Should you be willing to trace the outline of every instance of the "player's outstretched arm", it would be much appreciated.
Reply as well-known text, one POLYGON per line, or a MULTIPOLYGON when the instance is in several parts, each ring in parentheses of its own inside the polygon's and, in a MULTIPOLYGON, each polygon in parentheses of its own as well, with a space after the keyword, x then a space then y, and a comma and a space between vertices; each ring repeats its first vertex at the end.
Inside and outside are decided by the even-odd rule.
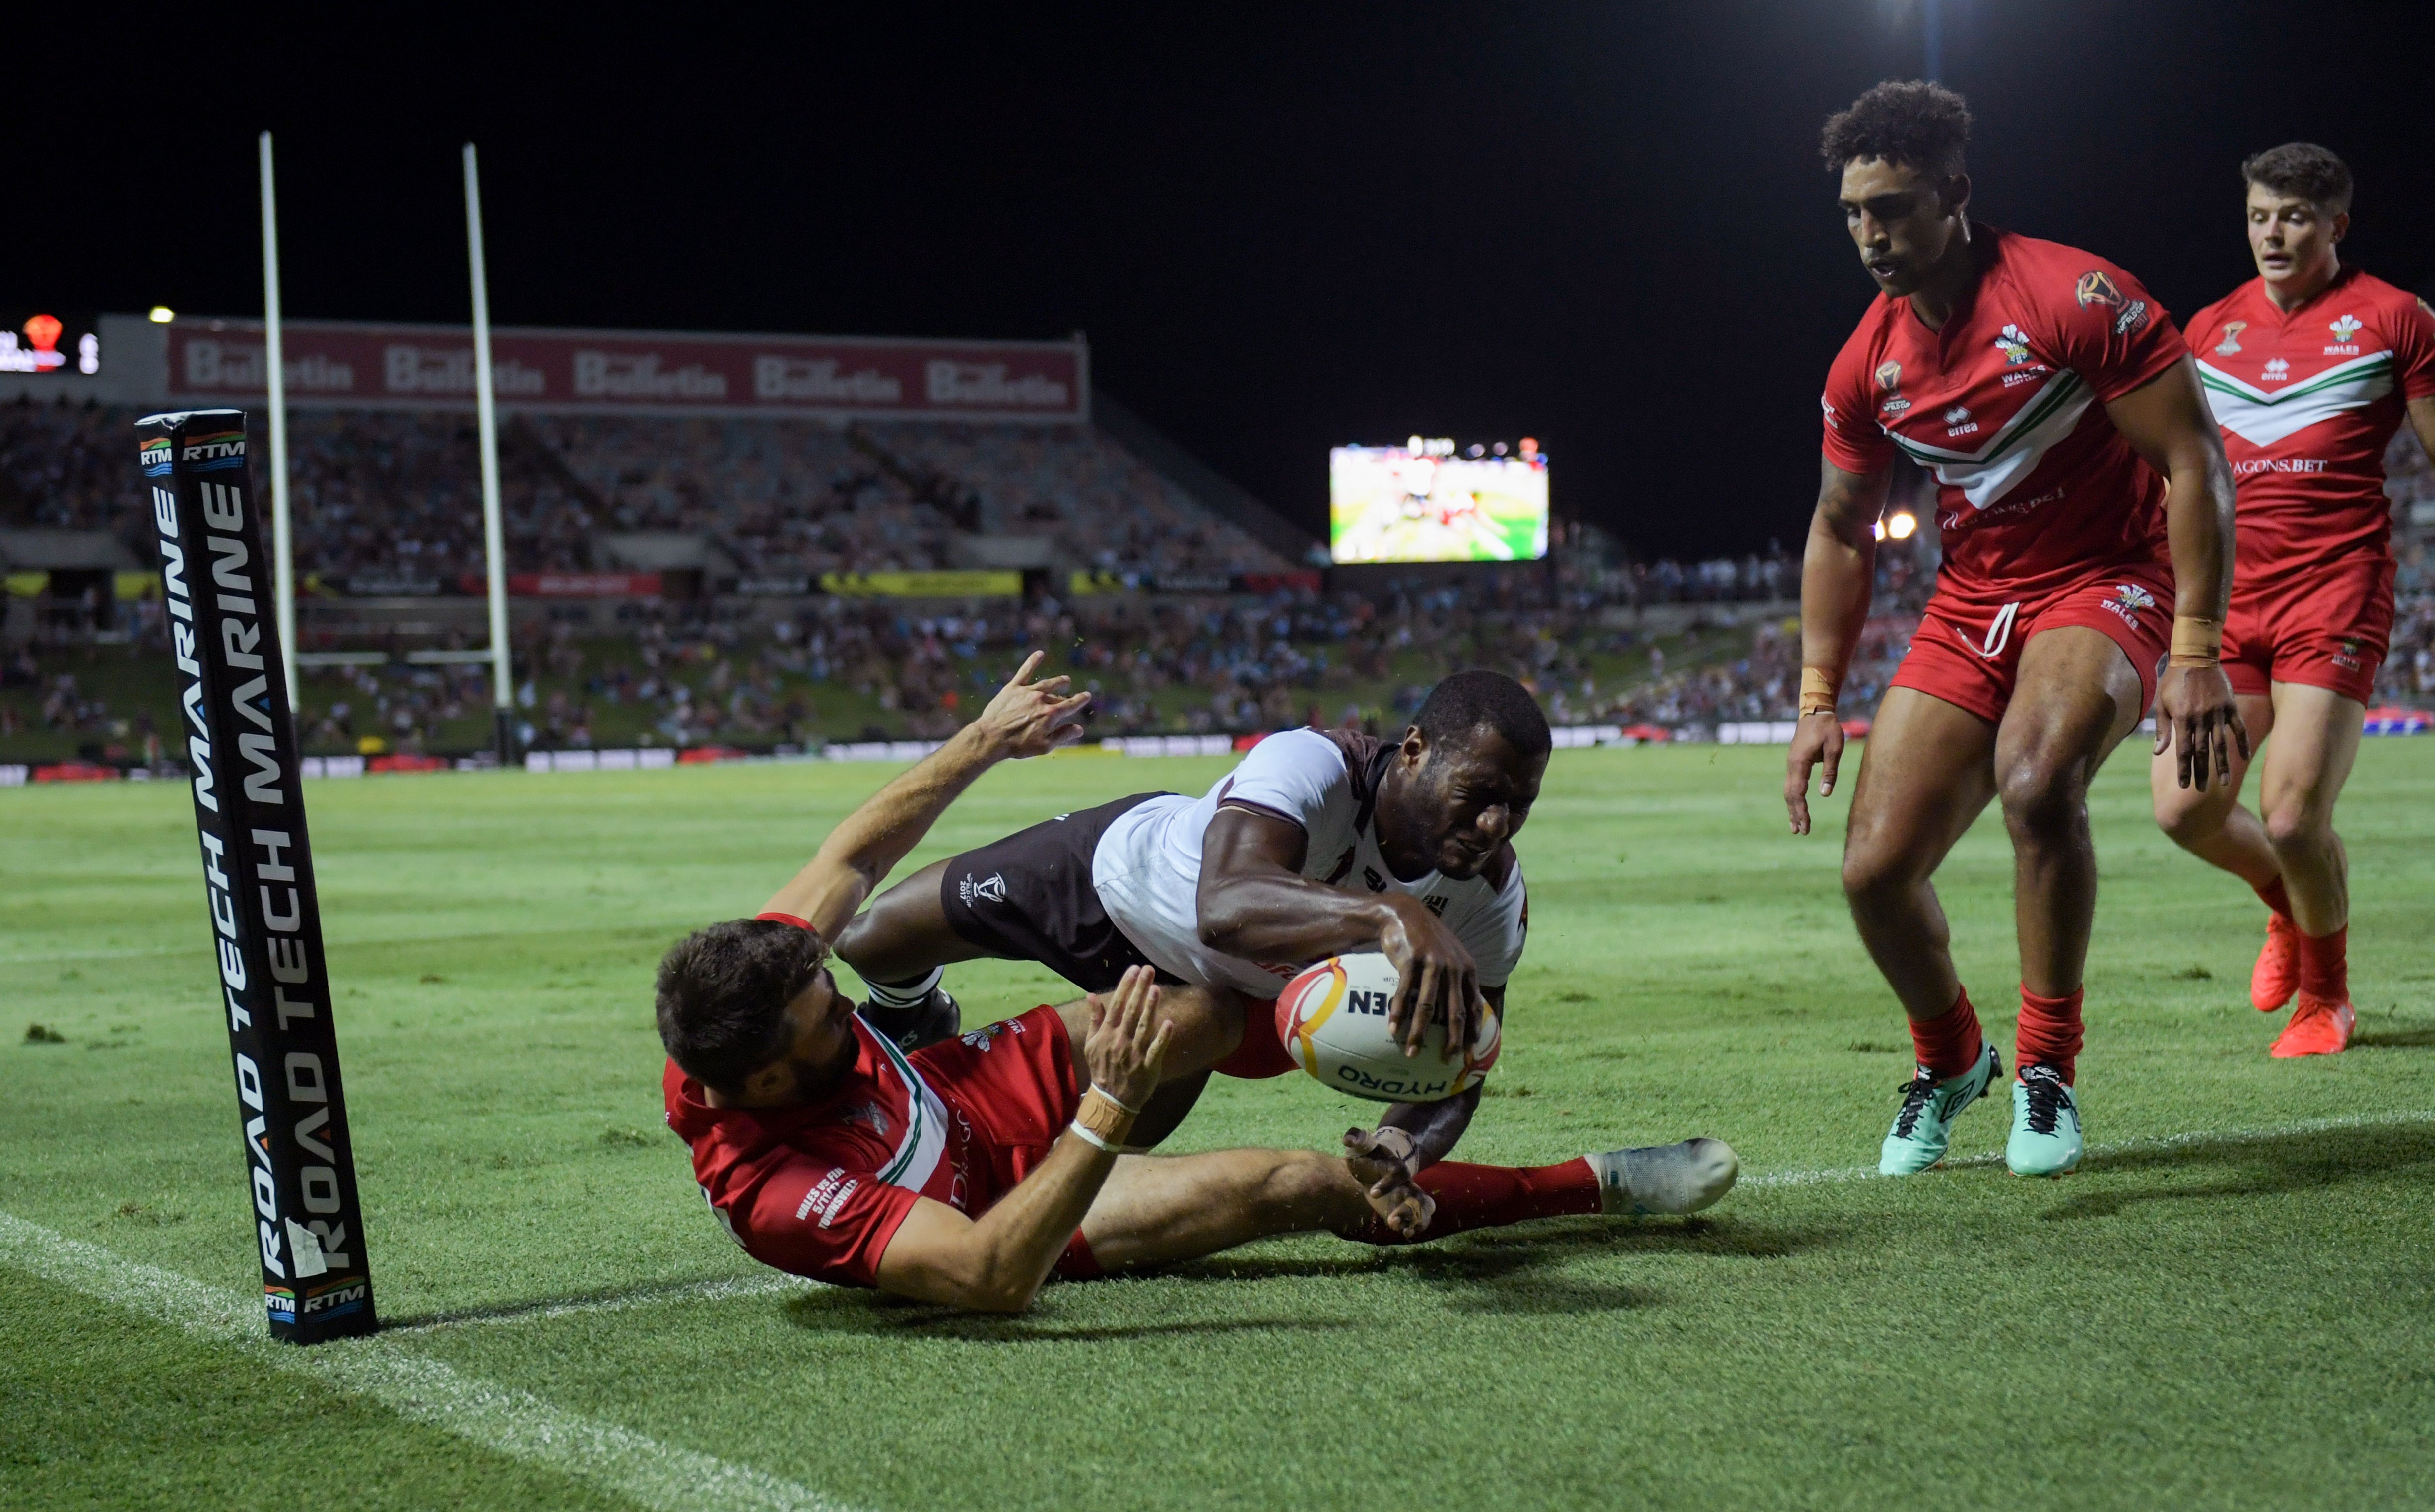
POLYGON ((2235 561, 2235 486, 2219 430, 2204 401, 2193 360, 2186 356, 2155 379, 2107 403, 2106 415, 2132 448, 2168 482, 2167 530, 2176 585, 2175 615, 2168 663, 2157 688, 2157 754, 2176 745, 2179 785, 2204 789, 2215 776, 2230 781, 2230 747, 2249 755, 2249 740, 2230 685, 2219 664, 2219 651, 2235 561))
POLYGON ((1206 831, 1196 903, 1200 937, 1211 948, 1252 961, 1309 962, 1350 952, 1378 951, 1388 955, 1400 975, 1399 994, 1390 1009, 1390 1027, 1414 1056, 1430 1022, 1448 1023, 1447 1044, 1467 1044, 1476 1015, 1483 1010, 1476 962, 1459 937, 1418 899, 1399 891, 1359 895, 1302 876, 1308 838, 1299 826, 1271 815, 1221 805, 1206 831))
POLYGON ((1092 1083, 1074 1125, 1061 1137, 1045 1160, 976 1221, 936 1200, 922 1198, 903 1221, 882 1255, 875 1274, 880 1289, 914 1299, 995 1312, 1021 1312, 1029 1306, 1110 1174, 1131 1120, 1156 1087, 1174 1025, 1158 1014, 1159 995, 1150 968, 1130 969, 1113 994, 1090 998, 1091 1026, 1083 1050, 1092 1083))
POLYGON ((1833 793, 1845 743, 1837 709, 1838 693, 1866 623, 1874 585, 1874 528, 1887 500, 1890 473, 1849 473, 1822 457, 1820 491, 1805 550, 1801 607, 1803 666, 1799 721, 1788 757, 1785 795, 1792 833, 1806 834, 1811 827, 1806 790, 1811 772, 1822 763, 1821 797, 1833 793))
POLYGON ((1002 760, 1039 755, 1079 737, 1079 716, 1091 695, 1063 696, 1069 680, 1062 676, 1031 682, 1044 653, 1033 652, 976 719, 918 765, 887 784, 830 833, 810 863, 769 900, 763 910, 803 919, 824 939, 833 940, 870 893, 921 839, 942 813, 982 772, 1002 760))

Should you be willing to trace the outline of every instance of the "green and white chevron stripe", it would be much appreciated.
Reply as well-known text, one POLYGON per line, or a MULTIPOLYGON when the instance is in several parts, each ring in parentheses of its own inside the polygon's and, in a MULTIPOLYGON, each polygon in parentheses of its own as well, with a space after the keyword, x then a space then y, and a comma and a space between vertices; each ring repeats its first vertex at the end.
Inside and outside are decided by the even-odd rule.
POLYGON ((2340 412, 2371 404, 2393 390, 2394 353, 2387 350, 2348 360, 2292 386, 2270 393, 2202 360, 2199 364, 2201 378, 2218 424, 2256 446, 2269 446, 2340 412))
POLYGON ((1889 428, 1888 435, 1913 460, 1934 472, 1941 483, 1960 488, 1973 507, 1985 508, 2035 471, 2047 449, 2073 431, 2095 397, 2079 374, 2069 369, 2057 369, 2016 413, 1977 450, 1967 452, 1930 445, 1889 428))

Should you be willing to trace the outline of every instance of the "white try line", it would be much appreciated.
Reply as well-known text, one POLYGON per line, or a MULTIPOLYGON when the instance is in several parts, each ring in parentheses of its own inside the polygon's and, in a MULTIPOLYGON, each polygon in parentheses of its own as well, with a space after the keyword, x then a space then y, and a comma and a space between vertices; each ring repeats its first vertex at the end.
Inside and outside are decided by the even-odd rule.
MULTIPOLYGON (((2082 1160, 2100 1161, 2115 1157, 2220 1145, 2254 1143, 2307 1134, 2353 1128, 2416 1125, 2435 1122, 2435 1110, 2406 1110, 2305 1120, 2276 1127, 2240 1130, 2197 1131, 2088 1146, 2082 1160)), ((1854 1167, 1786 1171, 1747 1177, 1736 1184, 1741 1188, 1785 1187, 1878 1179, 1881 1174, 1874 1167, 1854 1167)), ((1944 1161, 1942 1169, 1964 1169, 2002 1165, 2000 1153, 1988 1153, 1944 1161)))
POLYGON ((474 1377, 382 1337, 328 1343, 306 1349, 274 1342, 268 1334, 263 1303, 140 1263, 0 1211, 0 1263, 222 1346, 235 1347, 275 1368, 371 1399, 408 1420, 438 1428, 480 1448, 543 1468, 660 1512, 853 1512, 846 1503, 763 1471, 667 1444, 605 1420, 563 1410, 529 1393, 474 1377))
POLYGON ((791 1275, 777 1274, 684 1282, 656 1283, 608 1295, 544 1302, 505 1305, 491 1309, 428 1317, 420 1321, 382 1328, 382 1337, 418 1334, 457 1328, 537 1321, 575 1314, 619 1311, 674 1301, 717 1300, 803 1293, 818 1289, 818 1283, 791 1275))

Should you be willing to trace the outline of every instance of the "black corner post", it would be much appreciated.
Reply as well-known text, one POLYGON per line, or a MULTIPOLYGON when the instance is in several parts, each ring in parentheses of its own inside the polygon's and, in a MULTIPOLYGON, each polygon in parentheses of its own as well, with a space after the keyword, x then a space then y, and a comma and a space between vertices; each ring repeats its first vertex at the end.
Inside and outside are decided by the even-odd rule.
POLYGON ((273 1337, 303 1345, 376 1329, 302 789, 297 730, 285 680, 269 560, 247 464, 246 415, 238 410, 154 415, 137 422, 139 456, 157 536, 217 974, 212 989, 227 1019, 268 1324, 273 1337))

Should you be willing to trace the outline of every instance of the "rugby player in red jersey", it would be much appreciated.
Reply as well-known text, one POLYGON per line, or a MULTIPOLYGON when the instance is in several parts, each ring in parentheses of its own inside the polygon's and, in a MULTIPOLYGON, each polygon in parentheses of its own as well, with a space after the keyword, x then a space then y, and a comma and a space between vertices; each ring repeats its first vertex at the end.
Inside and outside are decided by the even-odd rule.
POLYGON ((1158 988, 1147 965, 1125 971, 1110 994, 1023 1014, 907 1055, 841 995, 824 964, 827 941, 964 788, 998 760, 1042 753, 1071 736, 1083 696, 1061 697, 1066 679, 1029 684, 1036 653, 974 723, 850 816, 757 918, 713 925, 678 943, 663 961, 656 988, 667 1123, 690 1146, 696 1177, 711 1209, 748 1252, 767 1265, 840 1284, 872 1286, 915 1299, 1004 1312, 1027 1308, 1051 1272, 1070 1277, 1197 1257, 1259 1237, 1316 1229, 1383 1246, 1559 1214, 1686 1212, 1709 1206, 1731 1187, 1737 1168, 1732 1150, 1717 1141, 1594 1154, 1548 1167, 1511 1168, 1442 1161, 1411 1177, 1398 1160, 1367 1158, 1356 1129, 1344 1156, 1247 1148, 1160 1159, 1128 1151, 1131 1121, 1162 1082, 1202 1074, 1235 1050, 1245 1030, 1243 999, 1223 988, 1158 988))
POLYGON ((2392 628, 2394 572, 2382 456, 2406 413, 2422 443, 2435 454, 2435 312, 2409 294, 2340 261, 2338 249, 2349 227, 2353 178, 2336 154, 2311 144, 2286 144, 2244 163, 2248 239, 2259 276, 2194 317, 2186 332, 2236 479, 2239 551, 2222 653, 2245 725, 2265 747, 2257 813, 2236 804, 2248 762, 2235 758, 2228 785, 2185 789, 2162 757, 2151 773, 2156 821, 2183 848, 2250 884, 2271 909, 2250 989, 2253 1006, 2269 1013, 2299 1000, 2270 1053, 2281 1059, 2342 1051, 2355 1021, 2346 975, 2347 867, 2332 813, 2358 749, 2365 709, 2392 628))
POLYGON ((1830 792, 1845 741, 1834 703, 1870 604, 1875 527, 1898 453, 1935 472, 1944 559, 1917 635, 1876 713, 1847 830, 1841 879, 1860 936, 1908 1015, 1918 1065, 1881 1152, 1881 1172, 1907 1175, 1943 1160, 1953 1119, 2002 1074, 1952 963, 1947 924, 1929 879, 1986 803, 1999 800, 2015 856, 2015 908, 2021 976, 2008 1167, 2021 1175, 2063 1175, 2083 1150, 2076 1086, 2084 964, 2098 882, 2084 799, 2095 769, 2156 702, 2160 748, 2173 747, 2177 780, 2204 790, 2245 739, 2217 652, 2232 570, 2232 480, 2192 365, 2168 317, 2126 272, 2089 253, 1972 222, 1963 154, 1971 120, 1961 96, 1930 83, 1884 83, 1828 122, 1822 145, 1860 260, 1882 292, 1833 363, 1824 395, 1822 477, 1803 570, 1803 706, 1785 786, 1793 833, 1808 832, 1807 779, 1820 763, 1830 792))

